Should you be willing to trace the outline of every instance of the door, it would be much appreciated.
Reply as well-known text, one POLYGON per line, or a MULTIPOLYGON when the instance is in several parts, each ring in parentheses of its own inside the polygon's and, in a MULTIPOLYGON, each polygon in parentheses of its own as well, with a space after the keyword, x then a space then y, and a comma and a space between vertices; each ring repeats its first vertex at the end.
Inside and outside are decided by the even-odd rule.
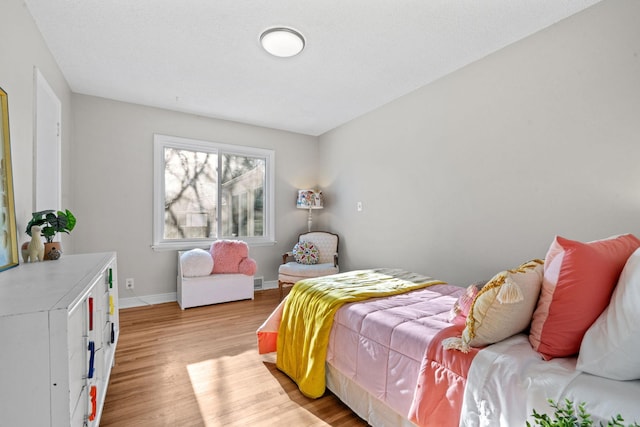
POLYGON ((48 209, 60 210, 61 206, 61 103, 52 89, 39 70, 35 67, 35 118, 34 141, 34 212, 48 209))

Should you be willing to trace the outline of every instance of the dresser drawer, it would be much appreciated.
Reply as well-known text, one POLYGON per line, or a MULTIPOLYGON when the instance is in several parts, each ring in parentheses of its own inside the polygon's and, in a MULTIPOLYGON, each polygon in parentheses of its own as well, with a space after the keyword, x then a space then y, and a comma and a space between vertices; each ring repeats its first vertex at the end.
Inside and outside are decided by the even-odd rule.
POLYGON ((68 361, 69 365, 69 378, 70 410, 75 407, 82 390, 86 383, 86 379, 88 366, 88 302, 86 299, 76 307, 73 311, 69 313, 68 324, 68 345, 69 357, 68 361))
POLYGON ((84 423, 87 417, 87 412, 89 403, 88 398, 88 387, 84 386, 82 390, 74 407, 71 408, 71 426, 84 426, 84 423))

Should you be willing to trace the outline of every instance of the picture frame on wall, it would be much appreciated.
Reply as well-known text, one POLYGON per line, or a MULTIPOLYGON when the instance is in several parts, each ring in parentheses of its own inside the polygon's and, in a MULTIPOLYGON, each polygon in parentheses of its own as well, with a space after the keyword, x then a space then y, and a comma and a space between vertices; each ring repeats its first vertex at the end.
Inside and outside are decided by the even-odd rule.
POLYGON ((0 271, 17 266, 19 261, 13 186, 9 124, 8 97, 6 92, 0 87, 0 271))

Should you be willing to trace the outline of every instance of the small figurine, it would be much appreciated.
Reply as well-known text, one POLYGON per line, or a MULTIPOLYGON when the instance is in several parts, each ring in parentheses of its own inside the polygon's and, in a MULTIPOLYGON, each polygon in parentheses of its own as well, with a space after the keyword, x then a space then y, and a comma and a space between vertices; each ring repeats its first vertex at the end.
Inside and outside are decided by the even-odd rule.
POLYGON ((27 257, 25 258, 25 262, 43 261, 44 257, 44 243, 41 238, 41 227, 37 226, 31 226, 31 234, 32 238, 27 247, 27 257))
POLYGON ((50 251, 46 254, 48 260, 55 260, 59 259, 62 254, 62 252, 56 248, 54 247, 52 247, 50 251))

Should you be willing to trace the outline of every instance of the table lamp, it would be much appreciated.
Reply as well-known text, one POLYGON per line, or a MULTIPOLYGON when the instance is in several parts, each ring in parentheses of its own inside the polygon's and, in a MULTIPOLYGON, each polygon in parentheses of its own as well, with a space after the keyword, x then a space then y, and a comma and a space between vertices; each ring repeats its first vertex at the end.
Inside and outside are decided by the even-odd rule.
POLYGON ((308 209, 308 231, 311 232, 312 218, 312 209, 323 209, 324 200, 322 191, 314 190, 307 190, 298 190, 298 195, 296 203, 296 207, 300 209, 308 209))

